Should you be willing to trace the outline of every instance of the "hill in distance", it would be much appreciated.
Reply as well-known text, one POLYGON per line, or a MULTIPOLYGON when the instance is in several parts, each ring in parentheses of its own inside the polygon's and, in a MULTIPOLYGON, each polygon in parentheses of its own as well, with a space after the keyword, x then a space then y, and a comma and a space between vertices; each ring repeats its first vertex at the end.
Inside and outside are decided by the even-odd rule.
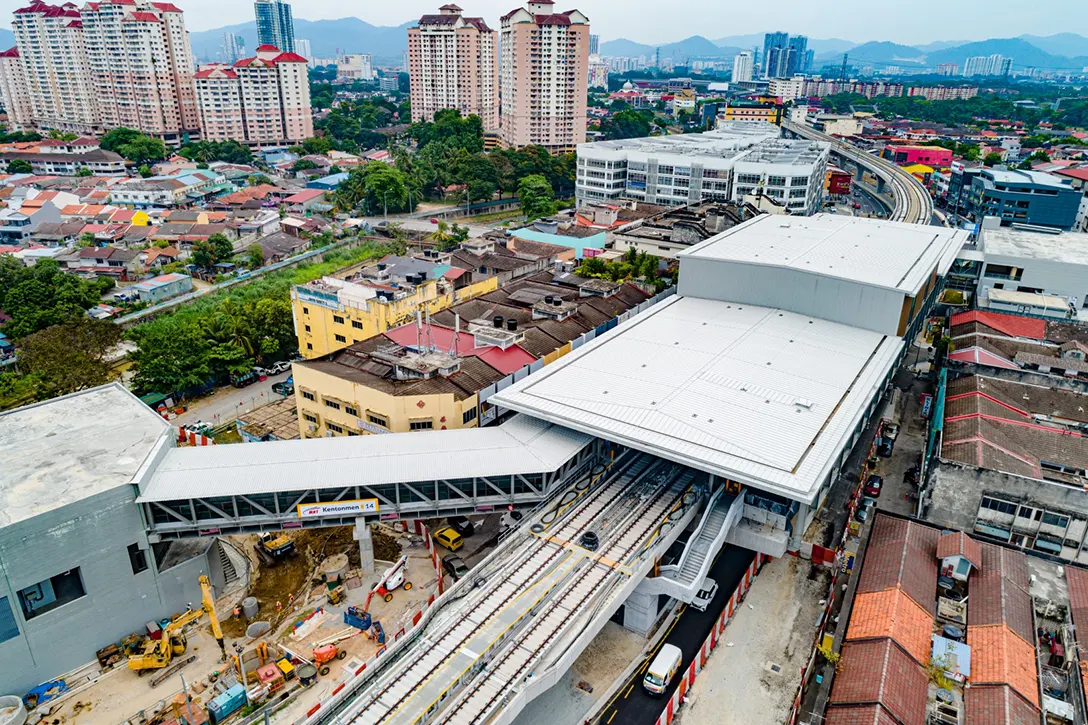
POLYGON ((731 57, 737 53, 740 48, 734 47, 722 47, 702 36, 696 35, 677 42, 664 44, 659 46, 640 43, 626 39, 619 39, 601 43, 600 52, 604 56, 636 57, 644 55, 651 58, 660 47, 662 58, 668 57, 699 58, 708 58, 731 57))
MULTIPOLYGON (((850 64, 864 62, 878 64, 891 64, 907 66, 925 64, 926 54, 917 48, 886 41, 870 41, 847 50, 850 64)), ((827 54, 817 58, 817 64, 841 61, 842 52, 827 54)))
MULTIPOLYGON (((809 37, 808 42, 808 48, 812 50, 818 55, 829 53, 838 53, 858 45, 856 42, 837 38, 820 39, 809 37)), ((712 42, 721 47, 736 47, 744 49, 749 49, 757 46, 762 48, 764 41, 764 34, 760 33, 729 36, 716 39, 712 42)))
MULTIPOLYGON (((295 37, 309 40, 314 57, 325 58, 334 57, 338 51, 349 53, 372 53, 376 61, 399 61, 407 47, 406 28, 415 24, 415 19, 397 27, 371 25, 358 18, 349 17, 341 19, 313 21, 295 18, 295 37)), ((247 53, 254 53, 257 46, 255 21, 189 34, 194 55, 199 60, 217 60, 224 32, 232 32, 244 38, 247 53)))
POLYGON ((1006 39, 989 39, 944 49, 926 55, 927 64, 933 66, 943 63, 956 63, 962 66, 967 57, 999 54, 1013 58, 1016 67, 1028 66, 1051 69, 1079 69, 1085 65, 1085 57, 1069 57, 1051 54, 1022 38, 1008 38, 1006 39))
POLYGON ((1075 33, 1061 33, 1048 36, 1022 35, 1018 37, 1047 53, 1058 56, 1074 57, 1081 56, 1088 56, 1088 38, 1075 33))

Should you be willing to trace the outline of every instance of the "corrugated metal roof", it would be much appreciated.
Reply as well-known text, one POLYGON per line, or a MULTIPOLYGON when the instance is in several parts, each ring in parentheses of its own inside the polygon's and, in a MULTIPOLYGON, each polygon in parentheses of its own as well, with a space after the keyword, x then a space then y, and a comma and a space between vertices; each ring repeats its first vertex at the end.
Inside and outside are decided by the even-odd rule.
POLYGON ((140 502, 163 501, 211 496, 245 495, 303 488, 336 488, 347 486, 448 479, 553 472, 583 449, 592 439, 586 435, 525 416, 516 416, 502 426, 393 435, 376 435, 270 442, 245 445, 172 449, 141 492, 140 502))
POLYGON ((811 500, 851 435, 875 391, 882 385, 903 342, 877 333, 774 309, 702 299, 679 297, 663 302, 491 398, 491 402, 793 498, 811 500))
POLYGON ((824 214, 808 217, 763 215, 732 228, 677 254, 682 266, 685 258, 718 260, 779 267, 915 294, 927 280, 935 266, 944 274, 967 238, 966 232, 937 227, 824 214))

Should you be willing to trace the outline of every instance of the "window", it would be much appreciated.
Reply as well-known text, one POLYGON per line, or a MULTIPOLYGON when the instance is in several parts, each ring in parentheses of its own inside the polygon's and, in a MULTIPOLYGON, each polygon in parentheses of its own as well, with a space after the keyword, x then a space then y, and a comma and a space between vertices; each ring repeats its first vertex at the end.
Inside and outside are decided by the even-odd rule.
POLYGON ((674 173, 674 168, 670 165, 662 165, 658 167, 658 175, 670 175, 674 173))
POLYGON ((420 421, 414 421, 410 422, 410 431, 433 430, 433 420, 422 420, 420 421))
POLYGON ((467 424, 476 419, 478 415, 478 411, 476 407, 473 407, 463 413, 463 424, 467 424))
POLYGON ((306 391, 302 391, 302 397, 307 400, 315 401, 315 396, 313 393, 306 391))
POLYGON ((57 575, 19 591, 18 595, 25 619, 29 620, 83 597, 86 593, 81 579, 79 567, 57 575))
POLYGON ((338 324, 345 324, 345 318, 341 316, 335 315, 333 317, 333 321, 338 324))
POLYGON ((769 186, 777 186, 781 187, 786 185, 786 177, 780 176, 769 176, 767 182, 769 186))
POLYGON ((342 427, 336 424, 327 421, 326 426, 328 430, 338 433, 342 433, 344 432, 342 427))
POLYGON ((309 413, 304 412, 303 417, 306 421, 315 424, 319 423, 317 417, 309 413))
POLYGON ((138 574, 148 569, 146 551, 141 550, 137 542, 128 546, 128 553, 133 574, 138 574))
POLYGON ((335 335, 334 336, 336 341, 342 343, 346 343, 346 337, 342 335, 337 334, 335 335))
POLYGON ((9 602, 8 597, 0 597, 0 643, 14 638, 19 635, 19 629, 9 602))
POLYGON ((311 332, 311 328, 309 325, 305 325, 305 331, 307 332, 311 332))
POLYGON ((358 417, 358 411, 356 408, 349 406, 344 406, 344 412, 354 417, 358 417))
POLYGON ((313 351, 313 347, 312 343, 307 343, 307 350, 313 351))
POLYGON ((341 405, 337 402, 331 400, 325 399, 323 404, 327 407, 336 410, 341 410, 341 405))
POLYGON ((363 325, 361 321, 352 320, 352 325, 354 329, 363 329, 363 325))
POLYGON ((373 424, 384 428, 388 428, 387 420, 383 417, 368 413, 367 418, 368 422, 373 424))
POLYGON ((809 177, 793 177, 791 180, 791 186, 807 186, 809 182, 809 177))
POLYGON ((737 177, 737 184, 758 184, 760 181, 760 176, 757 174, 739 174, 737 177))
POLYGON ((1015 514, 1017 509, 1017 504, 993 498, 983 497, 981 501, 981 508, 992 510, 999 513, 1010 515, 1015 514))
POLYGON ((302 311, 304 315, 308 315, 309 313, 309 312, 308 308, 304 306, 302 309, 302 311))
POLYGON ((1068 525, 1069 519, 1068 517, 1045 511, 1042 513, 1041 524, 1065 528, 1068 525))

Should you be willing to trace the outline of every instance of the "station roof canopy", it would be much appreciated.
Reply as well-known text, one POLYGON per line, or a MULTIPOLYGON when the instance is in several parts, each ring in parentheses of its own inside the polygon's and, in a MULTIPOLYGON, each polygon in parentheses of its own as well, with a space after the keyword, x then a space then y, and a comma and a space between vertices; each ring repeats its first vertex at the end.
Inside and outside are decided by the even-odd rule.
POLYGON ((763 215, 725 231, 678 254, 682 268, 684 260, 711 260, 779 267, 894 290, 913 296, 923 287, 935 267, 941 275, 947 272, 968 237, 967 233, 938 227, 824 214, 808 217, 763 215))
POLYGON ((903 341, 898 338, 782 310, 690 297, 676 297, 660 304, 490 398, 490 402, 796 500, 812 501, 850 441, 874 394, 886 382, 903 341))
POLYGON ((193 498, 259 494, 287 490, 331 488, 482 477, 554 472, 592 441, 588 435, 523 416, 517 416, 500 426, 440 431, 265 442, 239 445, 170 449, 143 489, 138 502, 159 502, 193 498))

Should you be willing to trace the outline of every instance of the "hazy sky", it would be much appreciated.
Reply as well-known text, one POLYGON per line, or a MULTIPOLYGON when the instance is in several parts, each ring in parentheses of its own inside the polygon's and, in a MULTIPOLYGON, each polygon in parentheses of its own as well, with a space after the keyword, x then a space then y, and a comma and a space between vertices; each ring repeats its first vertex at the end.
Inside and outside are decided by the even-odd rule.
MULTIPOLYGON (((1048 35, 1064 31, 1088 35, 1088 17, 1085 0, 1045 0, 1045 12, 1036 12, 1023 0, 911 0, 901 3, 860 0, 773 0, 767 3, 741 0, 557 0, 563 10, 569 9, 567 1, 588 15, 594 31, 607 40, 622 37, 646 43, 670 42, 697 34, 713 38, 779 29, 812 37, 836 37, 854 41, 889 40, 906 44, 923 44, 937 40, 978 40, 990 37, 1009 37, 1025 34, 1048 35)), ((293 0, 295 16, 310 19, 333 19, 354 15, 376 25, 398 25, 427 12, 434 12, 446 0, 398 0, 391 2, 368 0, 293 0)), ((253 19, 252 3, 242 0, 172 0, 185 11, 189 30, 203 30, 253 19)), ((482 16, 496 28, 499 17, 518 5, 518 0, 461 0, 466 14, 482 16)), ((0 24, 9 28, 12 10, 28 4, 29 0, 0 0, 0 24)))

